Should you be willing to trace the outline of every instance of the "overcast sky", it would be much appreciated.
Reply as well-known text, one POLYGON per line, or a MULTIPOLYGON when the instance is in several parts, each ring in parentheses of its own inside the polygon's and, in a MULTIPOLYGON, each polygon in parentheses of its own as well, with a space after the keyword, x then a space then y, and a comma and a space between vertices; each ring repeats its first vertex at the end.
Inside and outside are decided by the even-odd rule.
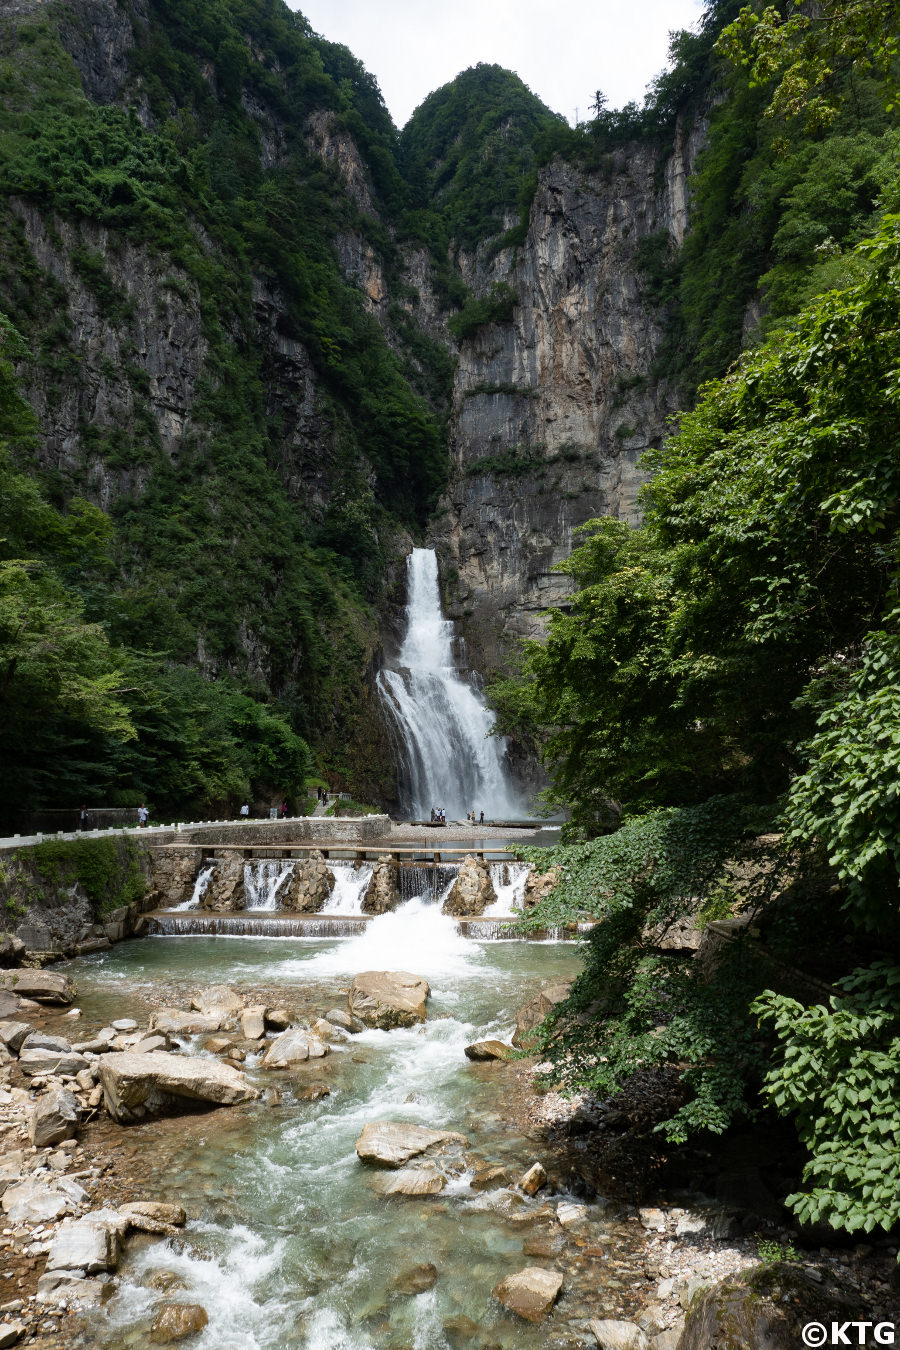
POLYGON ((287 1, 306 16, 314 30, 329 40, 346 44, 376 78, 394 121, 400 128, 425 96, 476 62, 496 63, 515 71, 550 108, 573 121, 586 118, 596 90, 603 89, 612 108, 633 100, 640 102, 648 81, 665 66, 669 31, 691 26, 702 12, 701 0, 452 0, 316 0, 287 1))

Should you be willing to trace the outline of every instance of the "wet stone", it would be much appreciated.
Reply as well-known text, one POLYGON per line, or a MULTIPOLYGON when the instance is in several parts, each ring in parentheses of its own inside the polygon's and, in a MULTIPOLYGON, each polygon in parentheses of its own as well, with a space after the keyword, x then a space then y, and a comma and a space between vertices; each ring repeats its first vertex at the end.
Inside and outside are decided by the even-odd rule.
POLYGON ((394 1282, 394 1288, 401 1294, 412 1296, 425 1292, 435 1285, 438 1275, 436 1265, 429 1263, 414 1266, 397 1277, 394 1282))
POLYGON ((154 1344, 166 1344, 181 1340, 200 1332, 208 1323, 208 1315, 205 1308, 197 1304, 178 1304, 170 1303, 162 1306, 156 1314, 151 1324, 150 1339, 154 1344))
POLYGON ((541 1322, 550 1311, 562 1288, 563 1278, 561 1273, 538 1267, 528 1267, 500 1282, 493 1290, 493 1296, 510 1311, 530 1322, 541 1322))

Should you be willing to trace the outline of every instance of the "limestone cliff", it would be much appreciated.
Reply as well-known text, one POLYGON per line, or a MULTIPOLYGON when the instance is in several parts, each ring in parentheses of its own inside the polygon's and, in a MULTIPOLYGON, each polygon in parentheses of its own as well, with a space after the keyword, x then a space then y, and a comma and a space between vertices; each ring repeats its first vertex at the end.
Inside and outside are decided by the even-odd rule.
POLYGON ((686 180, 703 137, 702 123, 686 135, 680 127, 668 151, 644 144, 617 151, 602 171, 587 172, 557 158, 541 171, 523 245, 514 250, 460 255, 458 261, 468 285, 482 294, 492 282, 505 281, 516 295, 511 320, 481 328, 461 345, 455 382, 450 442, 452 480, 431 529, 442 558, 451 615, 461 621, 473 665, 488 669, 503 663, 517 638, 541 633, 543 609, 564 599, 570 583, 552 570, 571 551, 575 527, 595 515, 610 514, 633 521, 639 519, 640 457, 646 447, 658 444, 677 405, 675 393, 653 377, 653 363, 663 335, 661 317, 646 297, 639 250, 642 241, 665 231, 677 246, 687 225, 686 180))

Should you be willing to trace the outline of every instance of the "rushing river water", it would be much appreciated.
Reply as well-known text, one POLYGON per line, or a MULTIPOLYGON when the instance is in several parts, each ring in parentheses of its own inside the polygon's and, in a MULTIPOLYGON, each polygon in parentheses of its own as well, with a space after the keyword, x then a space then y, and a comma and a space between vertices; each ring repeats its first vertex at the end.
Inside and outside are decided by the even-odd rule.
MULTIPOLYGON (((191 1344, 201 1350, 451 1350, 460 1345, 530 1348, 582 1340, 547 1341, 551 1324, 535 1328, 510 1316, 491 1300, 492 1286, 513 1271, 544 1262, 522 1254, 528 1215, 548 1199, 520 1200, 503 1190, 474 1193, 467 1172, 434 1197, 380 1197, 373 1186, 377 1173, 359 1162, 353 1146, 365 1122, 395 1120, 457 1130, 468 1135, 470 1151, 519 1175, 542 1150, 511 1129, 508 1093, 516 1072, 500 1064, 472 1065, 463 1054, 466 1043, 490 1036, 509 1037, 516 1011, 544 981, 573 975, 581 965, 574 946, 474 941, 462 938, 435 907, 417 901, 380 918, 358 937, 344 941, 229 938, 155 938, 123 944, 76 966, 80 1005, 91 1022, 126 1012, 172 983, 186 996, 208 983, 281 991, 283 1003, 305 1013, 345 1004, 350 976, 364 969, 408 969, 427 977, 432 987, 428 1023, 410 1030, 365 1031, 323 1059, 289 1074, 255 1074, 283 1091, 283 1101, 144 1125, 106 1137, 125 1138, 136 1171, 144 1170, 143 1195, 183 1202, 191 1217, 184 1241, 133 1245, 116 1296, 90 1319, 81 1344, 106 1347, 146 1346, 149 1322, 162 1297, 204 1305, 210 1324, 191 1344), (396 1288, 411 1267, 433 1262, 438 1280, 429 1290, 411 1295, 396 1288), (298 1099, 299 1091, 324 1082, 331 1094, 314 1101, 298 1099), (170 1271, 179 1283, 165 1296, 149 1283, 170 1271)), ((566 1292, 551 1323, 565 1331, 566 1292)))

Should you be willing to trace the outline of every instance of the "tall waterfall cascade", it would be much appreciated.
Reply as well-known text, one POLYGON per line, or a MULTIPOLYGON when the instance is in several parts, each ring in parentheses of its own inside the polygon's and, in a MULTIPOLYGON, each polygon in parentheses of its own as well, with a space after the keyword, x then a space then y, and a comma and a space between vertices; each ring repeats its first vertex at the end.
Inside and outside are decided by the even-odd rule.
POLYGON ((402 768, 403 805, 417 818, 428 818, 432 807, 445 809, 448 819, 459 819, 473 809, 489 819, 522 817, 526 809, 509 776, 505 740, 490 735, 495 719, 474 679, 459 673, 453 657, 453 624, 442 617, 435 551, 417 548, 407 558, 408 588, 405 632, 396 669, 383 669, 378 676, 379 692, 394 724, 402 768))

